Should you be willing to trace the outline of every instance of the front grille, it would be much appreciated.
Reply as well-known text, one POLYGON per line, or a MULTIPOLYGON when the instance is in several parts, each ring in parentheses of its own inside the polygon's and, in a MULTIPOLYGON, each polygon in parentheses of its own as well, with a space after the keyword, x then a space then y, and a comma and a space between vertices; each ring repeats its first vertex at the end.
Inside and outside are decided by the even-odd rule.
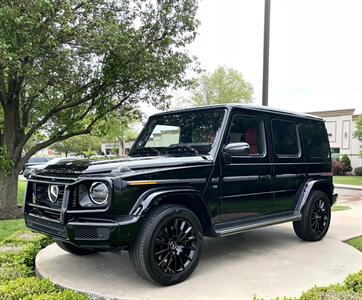
POLYGON ((75 226, 74 229, 74 235, 76 240, 108 240, 110 235, 110 229, 106 227, 101 227, 87 226, 83 225, 85 226, 75 226))
POLYGON ((35 203, 55 208, 61 208, 64 197, 64 192, 65 186, 63 185, 57 185, 58 189, 58 196, 55 201, 55 202, 50 201, 49 194, 48 196, 48 191, 50 184, 46 183, 33 183, 33 187, 34 197, 35 203))
POLYGON ((46 233, 52 236, 65 238, 67 237, 67 233, 64 225, 61 224, 55 221, 50 220, 48 219, 42 218, 32 215, 26 215, 25 218, 27 226, 35 230, 46 233))

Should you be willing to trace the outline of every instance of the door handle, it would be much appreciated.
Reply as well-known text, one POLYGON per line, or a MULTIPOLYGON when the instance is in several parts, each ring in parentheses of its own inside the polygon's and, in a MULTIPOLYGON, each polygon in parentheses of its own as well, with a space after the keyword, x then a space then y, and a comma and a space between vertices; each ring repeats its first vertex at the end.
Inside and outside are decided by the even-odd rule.
POLYGON ((266 180, 271 178, 271 175, 259 175, 259 179, 262 180, 266 180))

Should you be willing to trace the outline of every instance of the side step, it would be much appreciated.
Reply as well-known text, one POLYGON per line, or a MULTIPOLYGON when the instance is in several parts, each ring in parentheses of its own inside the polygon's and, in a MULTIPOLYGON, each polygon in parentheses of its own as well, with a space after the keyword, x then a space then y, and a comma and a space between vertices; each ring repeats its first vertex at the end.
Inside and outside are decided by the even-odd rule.
POLYGON ((265 218, 265 217, 247 221, 245 220, 237 222, 227 222, 232 224, 231 226, 227 226, 227 223, 221 224, 217 224, 215 227, 215 231, 218 237, 222 237, 239 233, 253 229, 282 223, 287 222, 296 221, 300 220, 302 216, 300 212, 294 212, 291 214, 280 216, 280 215, 272 217, 265 218))

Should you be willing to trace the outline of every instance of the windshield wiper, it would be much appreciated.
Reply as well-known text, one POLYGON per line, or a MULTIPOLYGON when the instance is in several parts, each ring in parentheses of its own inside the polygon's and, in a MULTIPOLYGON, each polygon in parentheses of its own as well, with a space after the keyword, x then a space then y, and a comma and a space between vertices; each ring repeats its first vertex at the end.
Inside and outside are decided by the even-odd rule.
POLYGON ((185 144, 173 144, 169 146, 166 152, 166 155, 177 155, 175 156, 182 155, 186 155, 184 154, 193 155, 198 155, 199 152, 194 148, 189 145, 185 144))
POLYGON ((132 156, 138 157, 145 156, 159 156, 160 154, 160 153, 156 148, 150 147, 146 147, 144 148, 136 148, 131 155, 132 156))

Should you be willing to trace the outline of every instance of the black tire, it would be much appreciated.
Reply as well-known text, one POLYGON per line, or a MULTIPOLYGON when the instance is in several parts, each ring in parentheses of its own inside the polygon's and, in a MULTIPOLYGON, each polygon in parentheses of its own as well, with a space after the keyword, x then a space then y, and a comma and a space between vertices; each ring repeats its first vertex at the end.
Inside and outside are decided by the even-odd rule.
POLYGON ((58 246, 65 251, 75 255, 82 256, 96 253, 97 251, 97 250, 86 248, 81 248, 66 242, 65 242, 57 240, 55 241, 58 246))
POLYGON ((165 286, 176 284, 183 281, 192 274, 198 263, 203 240, 202 228, 198 219, 192 211, 180 205, 164 205, 151 210, 146 216, 143 224, 136 238, 129 251, 131 261, 136 272, 143 278, 156 284, 165 286))
POLYGON ((316 191, 312 191, 308 199, 302 214, 302 220, 293 222, 294 231, 299 238, 303 240, 310 241, 318 241, 323 239, 327 232, 329 228, 331 217, 331 208, 330 201, 327 195, 323 192, 319 190, 314 190, 316 191))

